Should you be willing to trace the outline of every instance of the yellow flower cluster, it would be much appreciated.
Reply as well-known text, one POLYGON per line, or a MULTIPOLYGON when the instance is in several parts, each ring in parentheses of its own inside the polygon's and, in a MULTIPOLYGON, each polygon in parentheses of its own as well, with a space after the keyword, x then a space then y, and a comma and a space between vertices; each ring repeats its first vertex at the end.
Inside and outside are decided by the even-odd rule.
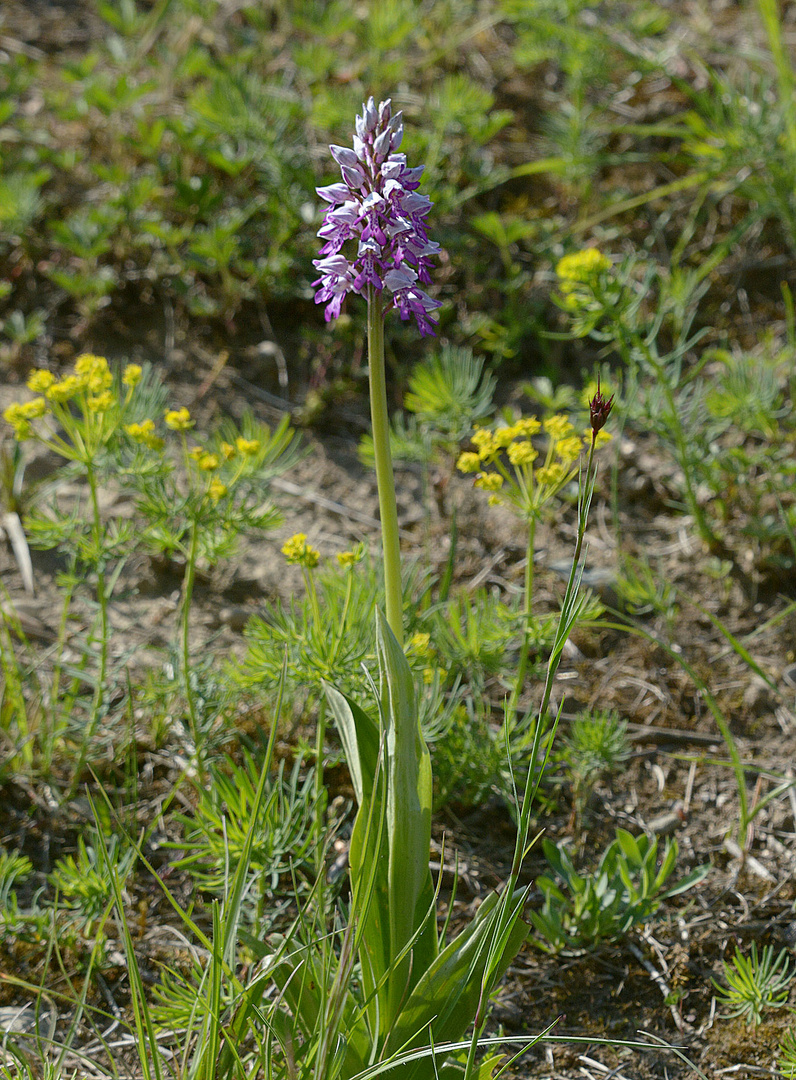
POLYGON ((475 474, 474 486, 490 493, 489 503, 494 506, 506 500, 524 515, 535 515, 543 503, 549 501, 577 471, 576 464, 582 453, 590 447, 591 431, 583 441, 577 434, 569 418, 557 413, 541 422, 533 417, 525 417, 495 430, 477 429, 470 439, 476 449, 463 452, 458 458, 457 469, 466 474, 475 474), (534 469, 539 453, 531 439, 542 431, 547 437, 547 449, 543 461, 534 469))
POLYGON ((338 564, 341 568, 350 568, 360 562, 363 556, 363 549, 361 545, 351 550, 338 553, 336 557, 338 564))
POLYGON ((56 380, 52 372, 42 369, 34 369, 30 374, 27 381, 27 386, 33 393, 40 394, 46 393, 55 382, 56 380))
POLYGON ((438 666, 436 662, 437 658, 437 653, 431 642, 430 634, 425 632, 415 632, 407 644, 407 656, 411 659, 416 658, 427 663, 422 670, 422 677, 425 685, 432 685, 437 677, 442 681, 447 677, 447 670, 438 666))
POLYGON ((185 407, 175 410, 167 410, 165 413, 165 420, 166 426, 175 431, 186 431, 193 427, 195 422, 191 418, 189 410, 185 407))
POLYGON ((27 380, 27 386, 37 397, 26 403, 16 403, 8 407, 2 415, 11 426, 18 441, 33 436, 32 421, 52 411, 53 406, 62 406, 81 394, 82 407, 85 413, 106 414, 116 403, 116 396, 112 393, 113 377, 106 358, 85 353, 77 358, 72 371, 59 380, 53 373, 45 369, 33 369, 27 380))
POLYGON ((550 488, 557 488, 567 480, 568 472, 567 466, 561 461, 541 466, 536 472, 536 478, 538 485, 550 488))
POLYGON ((306 534, 296 533, 280 548, 288 564, 300 565, 307 568, 313 568, 317 566, 320 558, 320 552, 306 543, 306 534))
POLYGON ((213 502, 214 503, 218 503, 228 492, 228 486, 217 478, 214 478, 211 482, 208 489, 208 494, 213 502))
POLYGON ((110 410, 115 402, 114 396, 110 390, 105 390, 100 393, 95 395, 90 395, 87 399, 87 405, 90 412, 99 413, 104 413, 110 410))
POLYGON ((499 473, 492 472, 490 473, 480 473, 473 485, 483 490, 494 492, 499 490, 503 487, 504 479, 499 473))
POLYGON ((611 268, 611 260, 597 249, 592 247, 563 257, 556 266, 556 273, 558 277, 561 300, 565 309, 574 313, 583 308, 591 310, 596 302, 594 291, 600 280, 611 268))
POLYGON ((123 372, 122 379, 122 384, 132 389, 139 383, 142 377, 142 369, 140 365, 134 364, 127 364, 123 372))
POLYGON ((218 454, 213 453, 200 446, 192 448, 188 453, 188 456, 195 461, 199 469, 206 472, 211 472, 217 470, 220 464, 220 459, 218 454))
POLYGON ((250 440, 243 437, 236 438, 235 445, 238 451, 244 456, 253 456, 257 454, 261 448, 261 444, 259 440, 255 439, 250 440))
POLYGON ((26 403, 14 403, 5 409, 3 413, 3 418, 13 429, 15 437, 19 442, 29 437, 32 433, 31 421, 43 416, 48 409, 44 398, 38 397, 26 403))
POLYGON ((515 466, 531 465, 538 455, 530 440, 522 440, 511 444, 507 450, 507 455, 511 464, 515 466))
POLYGON ((609 270, 612 264, 610 259, 596 248, 590 247, 564 257, 560 259, 556 266, 556 274, 562 283, 561 287, 564 292, 569 291, 567 286, 569 282, 569 289, 578 284, 590 284, 597 280, 601 274, 609 270))
POLYGON ((85 378, 74 374, 68 375, 59 381, 52 384, 46 392, 46 398, 51 402, 57 404, 64 404, 86 389, 87 382, 85 378))
POLYGON ((133 440, 142 444, 153 450, 159 451, 163 449, 164 445, 164 440, 155 434, 155 422, 151 419, 146 419, 139 423, 133 423, 125 425, 124 430, 133 440))
POLYGON ((77 358, 74 366, 75 378, 84 381, 81 389, 85 388, 94 395, 98 395, 110 388, 113 383, 113 377, 109 369, 108 361, 103 357, 90 354, 83 354, 77 358))
POLYGON ((407 650, 419 656, 426 657, 432 655, 430 634, 423 632, 416 632, 410 639, 407 650))

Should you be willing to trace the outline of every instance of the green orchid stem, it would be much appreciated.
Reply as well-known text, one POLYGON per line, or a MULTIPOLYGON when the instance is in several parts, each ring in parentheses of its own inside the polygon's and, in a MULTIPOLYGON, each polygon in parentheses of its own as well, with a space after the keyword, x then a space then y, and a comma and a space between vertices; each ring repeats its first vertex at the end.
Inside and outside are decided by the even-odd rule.
POLYGON ((387 623, 399 643, 403 647, 403 604, 400 556, 400 543, 394 477, 391 457, 385 371, 383 302, 381 294, 369 283, 368 288, 368 352, 371 418, 381 526, 387 623))

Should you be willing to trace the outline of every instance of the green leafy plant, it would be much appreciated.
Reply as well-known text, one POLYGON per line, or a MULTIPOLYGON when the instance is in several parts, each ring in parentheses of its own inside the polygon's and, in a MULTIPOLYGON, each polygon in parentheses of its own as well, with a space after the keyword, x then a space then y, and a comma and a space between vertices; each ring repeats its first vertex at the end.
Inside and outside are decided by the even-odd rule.
MULTIPOLYGON (((198 708, 197 678, 202 667, 191 673, 190 619, 193 588, 200 559, 209 567, 231 554, 242 529, 267 529, 279 521, 279 513, 268 498, 270 480, 296 460, 297 448, 286 417, 273 431, 247 414, 239 426, 226 421, 208 443, 189 446, 188 434, 194 423, 187 409, 163 409, 165 392, 149 368, 130 363, 116 376, 104 358, 84 353, 61 380, 45 368, 31 372, 27 386, 37 397, 10 405, 3 414, 19 443, 34 439, 66 462, 51 485, 39 488, 37 504, 25 519, 31 546, 60 549, 69 559, 61 577, 63 610, 50 693, 35 696, 45 718, 33 724, 23 695, 16 694, 17 727, 23 753, 30 767, 35 758, 46 773, 51 769, 55 751, 71 738, 80 746, 72 777, 73 786, 79 782, 97 731, 110 710, 109 689, 112 680, 110 668, 111 603, 126 561, 143 544, 156 553, 185 560, 179 627, 182 686, 194 750, 201 757, 208 724, 198 708), (88 584, 92 587, 95 614, 82 649, 79 673, 70 662, 68 675, 61 659, 72 602, 88 584), (111 486, 136 496, 137 520, 108 516, 100 495, 111 486), (64 481, 85 482, 85 492, 71 505, 62 505, 56 494, 64 481), (178 443, 179 458, 169 454, 165 435, 178 443), (85 701, 85 685, 92 690, 90 704, 85 701), (163 414, 162 429, 153 417, 163 414)), ((18 669, 4 615, 3 662, 8 673, 18 669)))
POLYGON ((644 835, 636 837, 618 827, 615 839, 606 847, 594 872, 579 872, 566 848, 547 839, 542 841, 545 857, 557 877, 540 876, 535 883, 545 897, 541 910, 529 912, 537 935, 530 940, 546 952, 580 953, 592 950, 605 943, 620 940, 634 927, 651 919, 663 901, 693 887, 707 875, 709 867, 704 865, 692 871, 673 886, 664 887, 675 867, 678 851, 677 841, 667 840, 659 860, 658 839, 644 835))
MULTIPOLYGON (((382 524, 386 617, 377 608, 376 635, 379 672, 379 713, 374 719, 351 697, 329 686, 326 693, 345 752, 358 806, 349 852, 351 904, 334 951, 314 911, 304 908, 291 932, 261 951, 268 975, 275 981, 290 1019, 275 1030, 286 1063, 316 1060, 315 1071, 353 1078, 375 1062, 391 1063, 405 1080, 425 1080, 436 1075, 449 1049, 436 1050, 444 1040, 458 1040, 472 1027, 464 1077, 472 1077, 493 989, 527 934, 521 916, 528 890, 517 887, 529 841, 532 805, 542 771, 537 767, 554 679, 567 637, 586 603, 580 587, 582 549, 594 481, 594 453, 597 437, 612 407, 598 392, 592 402, 588 462, 579 494, 577 544, 548 667, 540 711, 533 729, 511 872, 503 889, 483 902, 474 919, 448 944, 437 929, 435 894, 428 861, 431 834, 432 780, 429 750, 421 728, 411 669, 403 648, 403 603, 395 500, 384 382, 384 283, 371 275, 368 286, 368 339, 373 441, 382 524)), ((320 271, 318 300, 328 301, 327 316, 335 317, 355 278, 346 258, 338 254, 351 232, 340 224, 347 187, 367 186, 384 221, 374 232, 383 242, 359 247, 357 258, 372 258, 391 267, 396 256, 385 231, 395 210, 376 197, 384 180, 374 164, 401 140, 400 122, 385 101, 377 108, 371 97, 358 117, 356 149, 332 148, 345 182, 320 191, 331 204, 321 234, 332 238, 316 264, 320 271)), ((391 302, 405 318, 414 316, 422 333, 434 332, 430 313, 437 305, 419 289, 401 292, 418 274, 388 271, 384 280, 397 290, 391 302)), ((318 560, 301 535, 286 544, 287 556, 307 570, 318 560)), ((391 157, 385 165, 403 179, 403 157, 391 157)), ((416 259, 420 271, 427 274, 427 261, 416 259)), ((559 426, 551 442, 568 434, 559 426)))
POLYGON ((562 755, 566 763, 572 788, 573 812, 573 824, 579 828, 587 804, 595 785, 603 775, 615 769, 629 757, 630 751, 626 722, 622 721, 615 711, 598 710, 594 712, 581 712, 575 718, 569 731, 563 741, 562 755))
MULTIPOLYGON (((246 529, 268 530, 279 524, 281 515, 269 497, 271 480, 296 462, 298 450, 287 416, 274 429, 256 422, 251 414, 245 415, 239 428, 227 420, 212 439, 189 446, 187 433, 195 426, 187 407, 165 411, 165 427, 175 432, 180 444, 182 469, 177 469, 173 460, 160 469, 130 468, 131 479, 138 494, 137 508, 146 523, 144 535, 148 547, 159 554, 185 561, 180 611, 182 677, 191 735, 196 752, 201 756, 206 728, 199 713, 191 676, 190 620, 193 592, 200 560, 208 567, 231 555, 241 532, 246 529)), ((125 428, 130 440, 129 454, 137 461, 142 449, 161 449, 163 441, 155 432, 154 420, 150 418, 125 428)))
POLYGON ((252 933, 264 933, 277 913, 273 901, 283 875, 292 875, 292 887, 298 891, 301 878, 315 862, 316 831, 313 826, 318 809, 314 803, 314 776, 310 773, 302 777, 302 760, 297 758, 287 776, 283 760, 259 797, 258 792, 262 768, 260 757, 246 752, 241 766, 229 761, 210 764, 207 787, 199 788, 197 805, 192 815, 177 814, 174 818, 183 825, 184 839, 174 846, 185 852, 173 865, 186 868, 198 887, 221 897, 235 873, 245 850, 248 854, 247 874, 241 910, 252 933), (249 846, 247 838, 256 808, 255 841, 249 846))
POLYGON ((796 1029, 790 1027, 785 1033, 779 1047, 777 1066, 779 1071, 786 1080, 794 1080, 796 1077, 796 1029))
POLYGON ((51 928, 52 918, 51 913, 40 904, 41 889, 37 890, 27 904, 21 904, 17 887, 26 883, 32 873, 33 867, 31 862, 27 857, 0 847, 0 928, 3 932, 3 942, 41 942, 47 939, 51 928))
POLYGON ((657 574, 646 561, 626 557, 622 562, 621 570, 616 579, 616 590, 627 611, 634 616, 654 614, 662 616, 670 635, 678 612, 678 607, 675 587, 663 575, 657 574))
MULTIPOLYGON (((81 835, 77 840, 77 854, 60 857, 49 877, 50 884, 56 889, 58 912, 68 914, 69 920, 75 922, 84 937, 90 937, 98 924, 107 913, 112 903, 113 892, 106 864, 99 852, 98 839, 94 838, 93 843, 88 843, 81 835)), ((114 834, 105 840, 107 857, 114 867, 114 871, 123 885, 133 866, 136 855, 135 849, 114 834)))
MULTIPOLYGON (((484 370, 484 359, 474 355, 472 350, 446 344, 432 357, 415 365, 410 375, 403 405, 412 418, 410 429, 399 412, 391 423, 390 437, 394 460, 417 460, 429 463, 441 453, 448 457, 457 453, 461 442, 468 436, 474 423, 481 423, 494 411, 493 398, 497 378, 484 370)), ((367 433, 360 441, 360 457, 371 466, 374 460, 373 438, 367 433)))
POLYGON ((783 949, 775 955, 773 946, 767 945, 758 953, 757 944, 753 941, 750 956, 745 956, 737 945, 731 961, 723 961, 723 976, 728 986, 723 986, 714 979, 713 984, 717 991, 716 998, 719 1006, 727 1010, 723 1015, 727 1017, 743 1017, 748 1026, 758 1026, 768 1010, 782 1008, 787 1005, 790 985, 796 975, 796 967, 790 966, 788 949, 783 949))
MULTIPOLYGON (((539 420, 535 417, 523 417, 500 423, 493 428, 476 427, 469 439, 474 449, 465 451, 458 457, 457 468, 464 474, 474 474, 474 487, 488 493, 488 506, 505 505, 523 524, 526 530, 526 552, 521 611, 522 638, 519 650, 519 662, 513 684, 510 708, 516 710, 525 685, 532 642, 544 624, 533 616, 534 566, 536 531, 540 523, 552 514, 583 469, 582 455, 588 455, 587 473, 591 472, 596 448, 611 438, 603 428, 613 401, 604 398, 598 389, 593 401, 606 410, 601 422, 597 422, 592 414, 593 427, 580 437, 569 417, 561 413, 539 420), (544 435, 544 451, 542 455, 534 439, 544 435)), ((585 594, 579 615, 586 616, 585 594)))

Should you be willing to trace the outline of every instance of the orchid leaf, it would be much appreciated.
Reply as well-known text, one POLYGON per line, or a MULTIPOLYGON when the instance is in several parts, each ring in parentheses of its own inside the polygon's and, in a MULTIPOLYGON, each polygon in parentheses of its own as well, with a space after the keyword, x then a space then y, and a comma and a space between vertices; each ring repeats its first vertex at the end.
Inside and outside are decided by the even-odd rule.
MULTIPOLYGON (((494 892, 486 899, 469 925, 447 946, 442 950, 427 970, 422 973, 398 1018, 388 1044, 394 1052, 429 1043, 429 1028, 436 1043, 459 1040, 473 1020, 479 1005, 483 978, 500 914, 499 895, 494 892)), ((492 976, 496 980, 503 974, 527 937, 528 927, 519 917, 519 907, 507 930, 504 947, 492 976)), ((423 1080, 434 1075, 432 1062, 413 1062, 411 1070, 401 1074, 401 1080, 423 1080)), ((525 890, 519 890, 512 902, 525 895, 525 890)))
POLYGON ((412 674, 402 649, 381 613, 377 611, 377 644, 381 681, 382 718, 385 727, 388 776, 387 791, 387 821, 390 954, 393 962, 390 977, 385 1032, 389 1029, 408 993, 436 956, 437 944, 433 885, 429 865, 431 830, 432 778, 429 752, 422 735, 416 706, 412 674), (410 955, 403 955, 409 942, 413 942, 410 955))

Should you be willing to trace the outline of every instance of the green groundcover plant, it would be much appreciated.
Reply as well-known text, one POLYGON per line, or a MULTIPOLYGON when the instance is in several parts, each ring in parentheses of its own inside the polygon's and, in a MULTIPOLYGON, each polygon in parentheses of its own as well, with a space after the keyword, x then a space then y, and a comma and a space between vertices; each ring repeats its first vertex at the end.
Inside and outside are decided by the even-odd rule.
MULTIPOLYGON (((425 289, 438 248, 426 230, 431 201, 419 191, 422 171, 400 152, 404 124, 389 102, 369 98, 358 117, 351 147, 331 147, 342 178, 318 190, 327 204, 314 288, 329 320, 339 317, 349 296, 366 299, 372 444, 380 508, 384 606, 356 599, 352 574, 363 554, 353 550, 341 564, 345 585, 330 647, 311 673, 324 692, 317 709, 314 775, 303 777, 300 763, 271 772, 289 664, 301 671, 301 652, 285 651, 266 751, 239 761, 215 762, 205 753, 211 722, 197 688, 188 619, 198 563, 220 560, 241 528, 271 528, 277 512, 263 497, 265 481, 294 458, 294 445, 286 423, 270 433, 247 424, 197 441, 188 409, 140 406, 145 373, 134 364, 115 377, 102 357, 83 355, 64 379, 36 370, 28 385, 36 397, 5 412, 18 439, 38 438, 76 466, 86 481, 93 513, 73 544, 98 600, 93 700, 73 785, 79 778, 109 701, 109 609, 118 577, 110 559, 126 557, 135 540, 184 565, 177 633, 187 769, 196 788, 195 811, 174 818, 184 828, 182 867, 211 899, 208 919, 182 903, 167 881, 159 878, 160 894, 174 912, 187 945, 185 963, 165 966, 153 1007, 127 911, 133 861, 154 872, 150 832, 119 838, 99 826, 113 811, 102 788, 93 809, 97 833, 50 877, 62 896, 62 915, 84 934, 83 983, 77 992, 70 1037, 87 1015, 90 980, 105 962, 111 924, 125 956, 137 1054, 144 1079, 269 1077, 290 1080, 363 1080, 385 1074, 408 1080, 485 1080, 507 1065, 484 1036, 492 994, 529 933, 523 916, 531 887, 520 883, 531 843, 534 806, 559 719, 550 713, 553 686, 568 636, 594 602, 582 587, 585 536, 596 474, 596 453, 614 402, 598 385, 590 398, 588 429, 578 434, 563 413, 477 428, 457 462, 496 501, 503 498, 527 528, 527 571, 519 618, 518 670, 508 684, 506 788, 515 803, 516 838, 508 877, 454 936, 439 920, 439 887, 429 869, 433 793, 428 721, 416 674, 436 651, 434 619, 408 639, 386 391, 384 321, 391 311, 423 335, 434 335, 439 304, 425 289), (575 544, 559 617, 540 635, 531 611, 535 525, 564 490, 577 491, 575 544), (348 854, 349 892, 341 895, 327 873, 330 827, 324 781, 326 719, 336 724, 357 805, 348 854), (123 544, 103 519, 98 494, 99 471, 122 461, 145 528, 123 544), (353 606, 373 622, 377 678, 338 675, 346 623, 353 606), (513 728, 527 674, 531 642, 549 647, 540 702, 513 728), (521 729, 524 775, 514 770, 510 737, 521 729), (277 909, 275 892, 283 878, 291 879, 290 903, 277 909)), ((661 892, 677 855, 670 844, 658 869, 656 844, 621 833, 603 862, 613 884, 620 880, 631 901, 596 937, 616 937, 688 884, 661 892)), ((322 624, 324 596, 313 575, 320 555, 299 532, 281 550, 305 574, 307 626, 322 624)), ((20 909, 11 887, 29 868, 19 863, 6 871, 8 908, 20 909)), ((443 449, 452 457, 466 429, 454 416, 443 449)), ((56 517, 50 531, 68 543, 67 523, 56 517)), ((489 416, 491 392, 480 397, 480 419, 489 416)), ((290 619, 274 622, 289 646, 290 619)), ((442 367, 427 369, 442 387, 442 367)), ((430 669, 438 687, 448 674, 430 669)))

